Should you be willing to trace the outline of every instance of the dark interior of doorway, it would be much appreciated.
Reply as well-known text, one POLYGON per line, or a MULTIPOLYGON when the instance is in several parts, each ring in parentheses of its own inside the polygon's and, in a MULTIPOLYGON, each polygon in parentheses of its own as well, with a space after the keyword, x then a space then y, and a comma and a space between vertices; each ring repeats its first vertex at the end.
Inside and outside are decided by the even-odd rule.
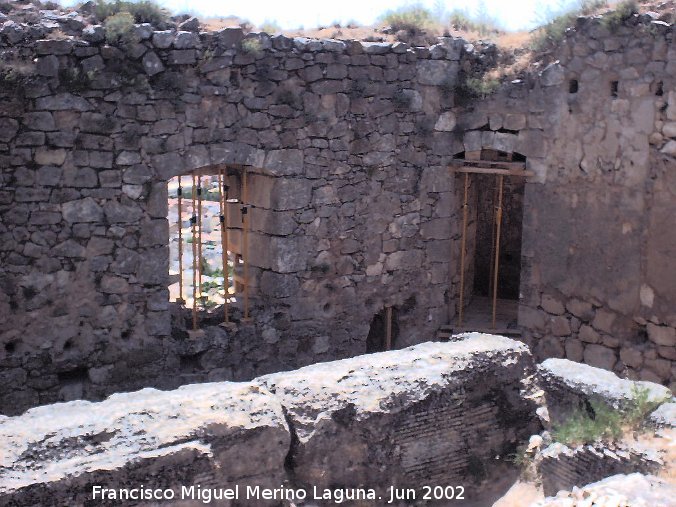
MULTIPOLYGON (((505 177, 503 181, 502 218, 500 237, 497 295, 498 299, 518 300, 520 281, 524 190, 525 186, 523 178, 513 178, 505 177)), ((495 211, 498 204, 497 177, 494 175, 476 174, 477 192, 477 226, 474 265, 473 295, 487 297, 493 297, 495 241, 496 234, 495 219, 495 211)))
MULTIPOLYGON (((366 345, 366 353, 378 352, 387 350, 387 309, 383 308, 381 311, 374 315, 370 327, 366 345)), ((398 313, 397 308, 392 307, 392 326, 391 349, 396 348, 397 338, 399 334, 398 313)))

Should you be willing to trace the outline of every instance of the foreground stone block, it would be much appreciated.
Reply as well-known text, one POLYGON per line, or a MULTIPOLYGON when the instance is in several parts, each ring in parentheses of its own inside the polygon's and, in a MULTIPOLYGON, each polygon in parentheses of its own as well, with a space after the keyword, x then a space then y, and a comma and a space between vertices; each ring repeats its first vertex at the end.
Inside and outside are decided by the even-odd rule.
POLYGON ((628 475, 616 475, 576 490, 572 492, 561 492, 554 497, 546 498, 538 503, 533 507, 567 507, 573 505, 615 506, 624 505, 636 507, 666 507, 673 505, 672 501, 676 496, 676 486, 654 476, 636 473, 628 475))
POLYGON ((295 371, 270 375, 259 380, 279 397, 295 435, 288 464, 291 479, 295 486, 320 491, 324 488, 374 488, 384 503, 389 497, 389 486, 417 489, 417 499, 423 499, 423 486, 464 486, 464 497, 490 506, 497 490, 504 492, 512 483, 502 485, 500 480, 513 481, 518 473, 504 459, 539 426, 535 416, 536 404, 523 396, 529 385, 525 380, 534 370, 531 354, 522 343, 498 336, 469 333, 462 340, 448 343, 425 343, 405 349, 310 366, 295 371))
POLYGON ((642 473, 657 473, 661 468, 663 463, 658 454, 648 449, 642 450, 634 449, 622 443, 609 446, 601 444, 580 446, 572 449, 558 442, 547 447, 541 454, 542 459, 538 466, 538 471, 542 479, 542 486, 545 495, 550 496, 556 495, 559 491, 567 491, 617 474, 642 473))
MULTIPOLYGON (((4 506, 101 505, 125 505, 148 504, 148 498, 143 502, 93 498, 93 487, 160 489, 174 491, 174 501, 183 499, 182 486, 201 488, 232 488, 239 484, 240 491, 247 486, 278 487, 284 482, 284 460, 289 448, 290 439, 281 406, 257 385, 246 383, 239 384, 226 382, 188 386, 169 392, 146 389, 133 393, 113 395, 101 404, 79 401, 35 408, 18 417, 0 418, 0 439, 3 451, 0 455, 0 504, 4 506)), ((215 502, 217 506, 231 503, 215 502)))
POLYGON ((625 380, 606 370, 563 359, 547 359, 538 366, 541 386, 545 392, 550 419, 553 424, 560 423, 577 408, 586 408, 591 401, 601 402, 613 407, 621 409, 631 402, 637 389, 648 389, 648 401, 664 401, 671 398, 671 393, 668 387, 649 382, 625 380))

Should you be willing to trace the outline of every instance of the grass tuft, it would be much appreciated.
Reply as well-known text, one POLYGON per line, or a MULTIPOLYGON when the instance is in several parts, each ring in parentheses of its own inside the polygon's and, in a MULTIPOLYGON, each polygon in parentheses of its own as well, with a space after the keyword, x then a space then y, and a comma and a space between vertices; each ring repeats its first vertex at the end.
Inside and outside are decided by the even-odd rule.
POLYGON ((435 20, 431 11, 420 4, 412 4, 414 5, 404 6, 397 9, 386 12, 381 18, 382 22, 391 26, 392 30, 396 32, 402 30, 407 32, 411 35, 418 35, 428 32, 435 24, 435 20))
POLYGON ((273 34, 280 33, 281 29, 280 25, 273 21, 268 21, 266 20, 260 27, 261 31, 271 35, 273 34))
POLYGON ((614 32, 628 19, 639 12, 638 3, 634 0, 625 0, 617 5, 614 10, 603 16, 603 24, 609 31, 614 32))
POLYGON ((120 12, 107 18, 104 25, 107 43, 126 42, 131 42, 133 39, 135 26, 133 16, 127 12, 120 12))
POLYGON ((244 53, 256 55, 262 51, 262 43, 258 39, 252 38, 244 39, 241 43, 241 48, 244 53))
POLYGON ((109 18, 121 13, 125 12, 131 15, 135 23, 149 23, 155 26, 159 26, 165 23, 169 17, 169 12, 154 1, 150 0, 130 1, 132 0, 97 0, 95 8, 95 15, 100 22, 104 22, 109 18))
POLYGON ((576 410, 562 423, 553 427, 552 436, 555 441, 571 446, 590 443, 600 440, 615 440, 621 438, 626 432, 641 430, 645 423, 646 416, 653 411, 661 404, 667 401, 668 397, 663 400, 650 400, 650 390, 633 385, 632 390, 631 402, 621 410, 615 409, 603 403, 595 402, 590 403, 591 410, 576 410))
POLYGON ((498 89, 500 82, 496 79, 489 78, 485 75, 481 77, 470 77, 465 80, 465 87, 469 94, 475 97, 484 98, 494 93, 498 89))
POLYGON ((547 8, 538 15, 541 26, 538 30, 534 32, 531 42, 532 48, 537 51, 542 51, 550 49, 556 46, 563 40, 566 31, 569 27, 573 26, 577 17, 591 14, 600 8, 608 6, 606 0, 576 0, 578 1, 566 7, 555 10, 547 8))

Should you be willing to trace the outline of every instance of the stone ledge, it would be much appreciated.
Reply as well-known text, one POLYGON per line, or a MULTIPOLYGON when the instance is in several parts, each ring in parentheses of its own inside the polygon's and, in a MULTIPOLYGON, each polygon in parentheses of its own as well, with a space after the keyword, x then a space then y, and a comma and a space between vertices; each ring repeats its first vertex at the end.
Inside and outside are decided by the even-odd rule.
POLYGON ((648 401, 661 401, 672 396, 670 389, 664 386, 644 381, 634 381, 622 379, 613 373, 602 369, 564 359, 552 359, 544 360, 538 367, 538 372, 541 379, 541 385, 546 394, 549 413, 552 423, 557 423, 563 420, 570 411, 583 406, 591 400, 599 401, 620 409, 626 406, 633 398, 632 388, 648 389, 649 394, 648 401))
POLYGON ((91 485, 143 484, 147 487, 174 488, 184 484, 212 481, 223 487, 252 480, 260 484, 279 485, 283 479, 283 466, 290 440, 281 405, 256 384, 227 382, 186 386, 170 392, 147 389, 132 393, 116 394, 101 403, 78 401, 33 408, 21 416, 0 419, 0 437, 5 451, 0 458, 0 494, 3 505, 53 504, 59 497, 82 501, 91 498, 91 485), (257 460, 242 460, 242 455, 256 455, 257 460))
POLYGON ((575 501, 584 501, 586 505, 593 505, 601 507, 608 507, 622 505, 660 507, 667 507, 670 501, 668 499, 676 497, 676 487, 664 480, 651 475, 644 475, 637 473, 627 475, 621 474, 612 476, 571 492, 561 492, 554 497, 545 498, 532 507, 565 507, 576 505, 575 501))

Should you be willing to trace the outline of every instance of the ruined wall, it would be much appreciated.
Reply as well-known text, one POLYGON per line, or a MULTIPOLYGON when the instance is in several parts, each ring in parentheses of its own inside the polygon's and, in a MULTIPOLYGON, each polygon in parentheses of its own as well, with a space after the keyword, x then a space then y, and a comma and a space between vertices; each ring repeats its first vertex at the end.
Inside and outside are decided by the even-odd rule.
MULTIPOLYGON (((673 240, 675 111, 673 27, 642 17, 610 30, 601 20, 581 19, 543 71, 509 83, 491 98, 458 100, 463 76, 482 60, 472 46, 448 37, 433 47, 292 39, 226 29, 217 33, 155 32, 148 25, 137 26, 135 40, 119 46, 106 45, 101 27, 87 27, 81 39, 32 41, 30 30, 19 37, 3 35, 3 85, 0 92, 0 319, 0 406, 6 414, 58 399, 98 398, 116 390, 152 385, 168 388, 187 381, 237 379, 365 352, 370 323, 388 304, 396 307, 397 347, 423 341, 454 316, 459 287, 462 177, 450 175, 446 165, 454 155, 486 149, 521 155, 534 176, 525 183, 520 324, 540 357, 565 356, 646 379, 670 382, 675 356, 673 240), (213 329, 194 341, 186 341, 184 314, 174 309, 173 330, 168 299, 167 179, 197 169, 213 170, 223 164, 251 168, 253 323, 229 332, 213 329)), ((466 292, 471 295, 477 233, 476 208, 470 212, 466 292)), ((478 184, 472 183, 469 202, 476 202, 478 184)))
POLYGON ((664 383, 674 379, 676 352, 676 316, 674 310, 676 274, 675 263, 676 230, 673 226, 676 165, 674 146, 676 111, 676 53, 672 27, 643 16, 642 23, 610 29, 599 20, 582 20, 556 56, 560 59, 558 98, 547 108, 559 125, 546 137, 547 175, 543 185, 529 185, 526 191, 524 254, 528 259, 521 324, 539 341, 538 352, 544 356, 565 357, 619 372, 630 377, 664 383), (571 79, 579 80, 577 93, 569 93, 571 79))
POLYGON ((632 17, 619 27, 607 24, 603 18, 581 18, 551 55, 552 62, 542 72, 539 81, 520 80, 489 100, 475 103, 466 123, 465 148, 491 148, 527 154, 527 166, 536 176, 527 180, 525 191, 521 283, 520 325, 538 357, 565 357, 615 371, 625 376, 669 384, 673 382, 676 341, 674 306, 676 230, 673 226, 674 206, 676 91, 673 27, 644 15, 632 17), (527 153, 518 142, 528 138, 527 153), (510 133, 510 129, 520 129, 518 136, 510 133))
MULTIPOLYGON (((129 384, 162 386, 189 372, 182 369, 184 343, 171 335, 168 300, 167 179, 222 164, 250 167, 252 226, 250 253, 255 328, 219 340, 247 341, 244 352, 228 362, 246 371, 219 371, 226 378, 253 375, 364 352, 370 321, 386 304, 398 307, 398 347, 426 339, 448 318, 449 240, 455 209, 446 166, 451 155, 461 150, 449 110, 461 58, 468 58, 461 40, 446 39, 432 49, 395 45, 246 36, 236 28, 215 33, 155 32, 140 24, 135 41, 115 47, 105 44, 100 26, 86 30, 82 40, 25 40, 3 47, 3 58, 15 72, 2 88, 2 190, 0 194, 2 289, 0 293, 2 391, 0 406, 10 412, 57 399, 95 398, 129 384)), ((209 349, 215 341, 204 339, 194 348, 209 349)), ((200 365, 203 376, 215 365, 200 365)))
MULTIPOLYGON (((598 441, 588 444, 565 440, 553 442, 550 434, 547 447, 540 450, 533 459, 541 478, 545 496, 555 495, 560 490, 569 490, 617 474, 628 474, 636 472, 657 474, 668 469, 671 463, 667 450, 672 439, 674 420, 669 410, 674 398, 667 387, 650 382, 621 379, 612 372, 564 359, 551 358, 538 365, 538 384, 545 394, 547 413, 546 430, 561 428, 569 423, 575 414, 583 413, 601 417, 596 411, 601 407, 611 408, 625 414, 636 414, 638 406, 653 413, 640 414, 644 419, 644 430, 656 426, 661 428, 656 431, 647 431, 650 438, 642 439, 636 436, 642 431, 635 431, 631 437, 627 435, 611 438, 609 443, 598 441)), ((632 417, 623 415, 624 422, 632 417)))

